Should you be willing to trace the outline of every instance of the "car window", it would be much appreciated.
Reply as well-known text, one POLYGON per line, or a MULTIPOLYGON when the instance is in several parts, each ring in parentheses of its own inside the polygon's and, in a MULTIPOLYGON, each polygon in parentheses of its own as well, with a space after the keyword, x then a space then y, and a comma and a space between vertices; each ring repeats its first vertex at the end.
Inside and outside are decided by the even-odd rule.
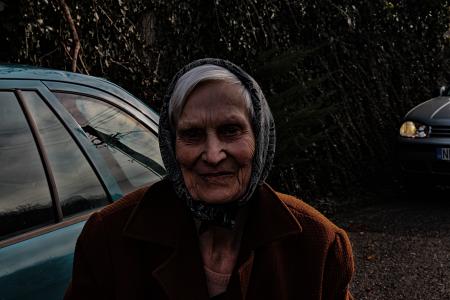
POLYGON ((88 162, 83 155, 81 151, 68 132, 49 108, 42 100, 38 94, 34 92, 22 92, 24 100, 27 105, 40 133, 52 171, 56 186, 58 195, 62 210, 63 216, 70 216, 96 208, 103 206, 109 203, 106 194, 94 172, 88 162))
POLYGON ((165 173, 159 150, 158 137, 130 115, 118 108, 101 100, 85 96, 66 93, 55 93, 56 96, 76 120, 89 137, 92 143, 100 153, 111 171, 111 173, 117 181, 124 194, 134 190, 137 188, 159 180, 165 173))
POLYGON ((52 207, 52 200, 43 165, 29 126, 17 99, 13 92, 0 92, 0 211, 0 240, 25 231, 54 222, 54 217, 52 207))

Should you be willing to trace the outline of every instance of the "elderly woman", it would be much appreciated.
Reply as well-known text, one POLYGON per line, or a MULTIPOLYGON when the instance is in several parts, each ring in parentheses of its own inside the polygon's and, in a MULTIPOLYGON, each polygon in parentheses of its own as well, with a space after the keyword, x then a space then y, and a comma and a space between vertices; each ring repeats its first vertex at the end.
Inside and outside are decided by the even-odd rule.
POLYGON ((148 188, 138 190, 90 217, 77 242, 72 282, 66 293, 66 299, 315 299, 351 299, 348 287, 354 268, 350 243, 346 234, 314 209, 296 198, 276 192, 264 182, 273 160, 275 144, 275 130, 271 112, 258 84, 246 73, 230 62, 216 59, 204 59, 193 62, 180 70, 173 80, 162 108, 159 132, 161 152, 168 174, 166 178, 148 188))

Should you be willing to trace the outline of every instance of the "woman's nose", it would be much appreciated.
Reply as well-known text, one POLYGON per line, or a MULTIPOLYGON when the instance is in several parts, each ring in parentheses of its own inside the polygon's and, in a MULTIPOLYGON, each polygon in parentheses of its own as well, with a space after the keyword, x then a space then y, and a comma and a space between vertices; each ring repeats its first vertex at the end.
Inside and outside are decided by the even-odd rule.
POLYGON ((205 146, 204 151, 202 155, 202 159, 209 164, 216 165, 226 158, 226 153, 224 149, 223 144, 218 137, 214 134, 208 134, 206 139, 205 142, 205 146))

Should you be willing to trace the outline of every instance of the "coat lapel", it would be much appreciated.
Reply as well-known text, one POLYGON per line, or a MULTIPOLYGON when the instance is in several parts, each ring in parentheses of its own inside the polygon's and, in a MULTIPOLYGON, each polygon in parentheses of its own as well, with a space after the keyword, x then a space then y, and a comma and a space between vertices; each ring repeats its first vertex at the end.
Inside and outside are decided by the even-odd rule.
POLYGON ((255 195, 251 200, 247 221, 241 243, 241 247, 237 265, 242 299, 246 299, 247 293, 251 278, 254 261, 259 249, 270 245, 275 242, 302 233, 302 228, 296 217, 292 213, 290 209, 281 201, 273 189, 269 185, 265 184, 256 190, 255 195))
POLYGON ((248 287, 250 281, 251 273, 253 265, 254 257, 254 253, 253 250, 247 260, 243 263, 241 267, 239 267, 238 274, 239 274, 240 290, 243 299, 245 300, 246 298, 248 287))
POLYGON ((195 225, 193 220, 183 202, 179 201, 170 184, 166 179, 150 187, 130 217, 124 229, 124 235, 146 242, 146 249, 153 249, 163 246, 169 254, 156 265, 148 266, 151 270, 152 275, 165 291, 169 299, 209 299, 206 284, 195 225))
POLYGON ((264 184, 258 188, 250 204, 250 210, 244 235, 246 238, 242 241, 247 241, 250 250, 254 250, 264 245, 266 245, 287 237, 301 233, 302 227, 297 219, 286 205, 277 195, 275 191, 268 185, 264 184))
POLYGON ((196 238, 196 232, 188 229, 196 228, 193 224, 189 224, 182 233, 180 242, 172 255, 157 268, 153 271, 153 275, 169 296, 169 299, 209 299, 206 285, 206 281, 201 258, 198 246, 198 242, 196 238))

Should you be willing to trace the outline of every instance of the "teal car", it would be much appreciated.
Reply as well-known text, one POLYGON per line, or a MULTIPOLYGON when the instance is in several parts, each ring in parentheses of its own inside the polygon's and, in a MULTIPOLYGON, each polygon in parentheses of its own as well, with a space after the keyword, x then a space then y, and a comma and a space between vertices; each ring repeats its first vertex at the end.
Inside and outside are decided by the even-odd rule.
POLYGON ((76 240, 87 218, 95 211, 117 200, 127 193, 158 180, 166 173, 160 156, 157 134, 158 115, 148 107, 125 90, 105 79, 62 71, 21 66, 0 65, 0 300, 19 299, 61 299, 71 278, 73 255, 76 240))

